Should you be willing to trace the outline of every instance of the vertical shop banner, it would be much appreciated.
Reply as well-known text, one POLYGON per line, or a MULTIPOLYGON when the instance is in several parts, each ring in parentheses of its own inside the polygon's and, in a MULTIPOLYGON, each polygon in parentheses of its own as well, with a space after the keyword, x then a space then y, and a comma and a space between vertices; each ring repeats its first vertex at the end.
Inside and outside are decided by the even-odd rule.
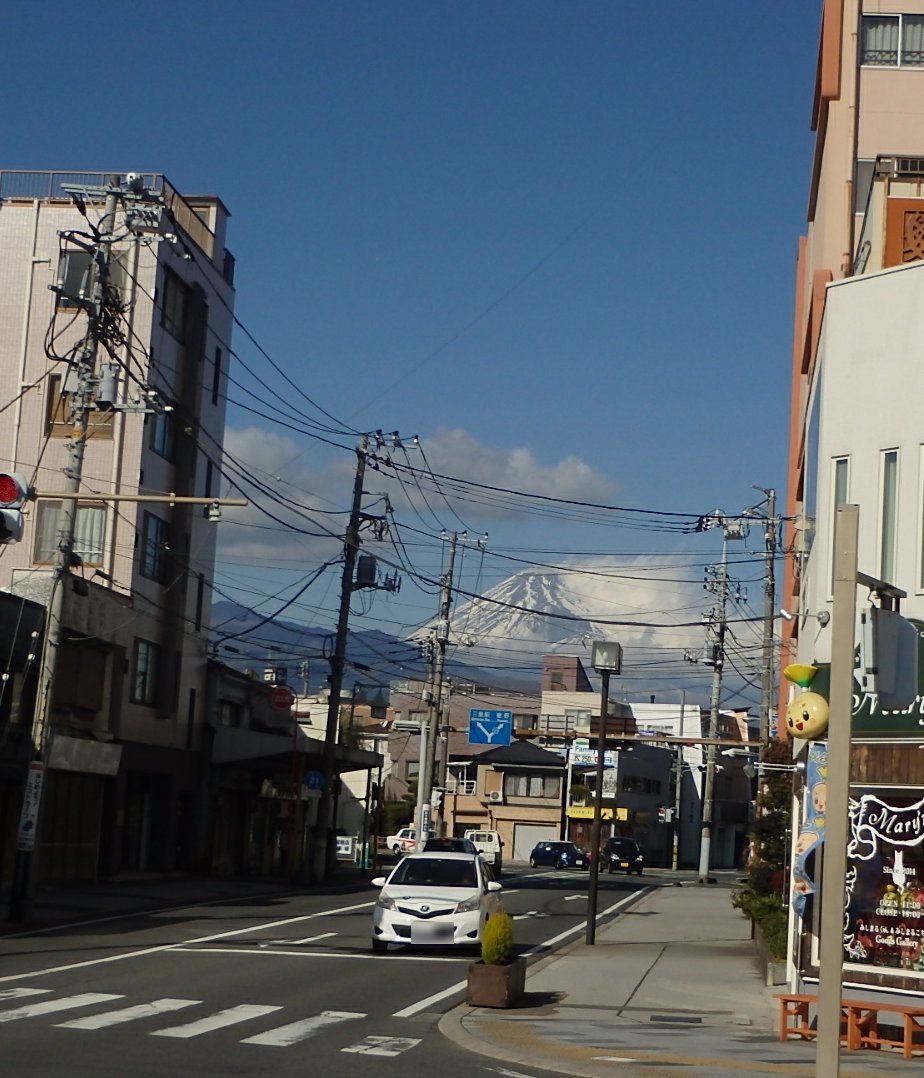
POLYGON ((924 805, 919 789, 910 797, 893 788, 863 794, 850 800, 850 831, 846 885, 845 961, 860 965, 924 972, 924 805))
POLYGON ((825 743, 813 742, 809 747, 806 765, 806 791, 804 821, 796 842, 793 875, 793 907, 798 916, 803 917, 809 896, 816 892, 817 887, 807 868, 807 859, 824 842, 827 781, 827 747, 825 743))

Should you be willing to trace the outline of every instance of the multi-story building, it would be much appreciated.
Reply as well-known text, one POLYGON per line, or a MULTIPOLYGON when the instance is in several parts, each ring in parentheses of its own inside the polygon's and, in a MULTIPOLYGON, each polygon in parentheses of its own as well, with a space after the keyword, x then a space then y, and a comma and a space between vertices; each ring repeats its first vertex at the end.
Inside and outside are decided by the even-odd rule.
MULTIPOLYGON (((43 878, 89 878, 126 870, 162 870, 192 866, 202 837, 197 832, 198 749, 203 720, 215 528, 204 505, 172 504, 162 496, 217 497, 234 301, 234 260, 224 243, 228 212, 218 196, 182 196, 162 175, 147 174, 140 180, 161 196, 167 211, 162 227, 138 239, 127 232, 121 199, 115 215, 109 280, 117 302, 98 351, 96 372, 114 377, 98 395, 116 406, 91 412, 75 529, 75 564, 65 581, 63 629, 53 700, 39 859, 43 878), (143 503, 106 500, 113 495, 149 495, 163 499, 143 503)), ((0 171, 0 401, 6 413, 0 439, 0 469, 26 473, 39 495, 27 514, 22 542, 6 546, 0 565, 0 589, 47 605, 52 583, 61 508, 72 423, 65 396, 73 390, 73 356, 86 332, 88 314, 81 300, 93 278, 93 234, 103 212, 103 197, 90 191, 73 197, 64 187, 107 187, 110 174, 0 171)), ((9 870, 11 835, 22 785, 9 779, 3 791, 3 864, 9 870)), ((3 740, 4 752, 28 760, 30 714, 22 712, 3 740)))
MULTIPOLYGON (((797 616, 783 624, 783 662, 813 663, 823 669, 831 657, 831 630, 826 616, 833 597, 833 533, 836 506, 849 503, 859 506, 859 570, 908 592, 901 613, 924 620, 924 429, 917 404, 924 390, 920 318, 924 296, 924 8, 923 0, 825 0, 813 116, 816 138, 809 193, 807 234, 799 242, 793 363, 788 515, 791 520, 783 604, 797 616)), ((857 687, 853 720, 845 992, 920 991, 924 969, 919 923, 924 901, 924 819, 920 811, 924 782, 921 698, 902 715, 885 712, 857 687), (895 821, 916 840, 894 845, 895 821)), ((794 854, 800 876, 791 952, 792 977, 812 986, 818 975, 819 903, 806 882, 813 872, 813 849, 824 829, 824 782, 819 782, 813 797, 802 795, 794 854)), ((867 604, 866 592, 858 591, 858 610, 867 604)))

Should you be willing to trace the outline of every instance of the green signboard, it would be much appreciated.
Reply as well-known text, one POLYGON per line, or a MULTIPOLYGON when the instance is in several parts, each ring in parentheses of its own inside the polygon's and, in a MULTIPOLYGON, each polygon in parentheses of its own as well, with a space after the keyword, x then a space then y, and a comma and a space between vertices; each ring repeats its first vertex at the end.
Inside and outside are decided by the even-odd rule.
MULTIPOLYGON (((861 688, 858 680, 854 677, 852 716, 852 737, 857 738, 914 738, 924 741, 924 622, 914 619, 908 619, 918 630, 918 694, 910 706, 900 711, 883 710, 879 705, 877 694, 867 692, 861 688)), ((810 690, 830 699, 830 664, 818 664, 818 672, 810 685, 810 690)), ((855 659, 859 666, 859 651, 855 659)))

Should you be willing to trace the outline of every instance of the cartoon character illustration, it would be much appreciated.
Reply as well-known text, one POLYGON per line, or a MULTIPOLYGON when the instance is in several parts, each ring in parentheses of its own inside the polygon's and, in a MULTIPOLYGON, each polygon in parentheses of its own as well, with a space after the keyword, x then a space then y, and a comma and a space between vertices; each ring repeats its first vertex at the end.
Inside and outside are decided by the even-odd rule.
MULTIPOLYGON (((814 739, 822 736, 827 728, 829 717, 828 701, 819 694, 805 691, 788 702, 786 713, 786 722, 788 730, 793 737, 805 739, 814 739)), ((789 664, 783 671, 784 677, 803 689, 807 689, 819 669, 811 664, 789 664)))

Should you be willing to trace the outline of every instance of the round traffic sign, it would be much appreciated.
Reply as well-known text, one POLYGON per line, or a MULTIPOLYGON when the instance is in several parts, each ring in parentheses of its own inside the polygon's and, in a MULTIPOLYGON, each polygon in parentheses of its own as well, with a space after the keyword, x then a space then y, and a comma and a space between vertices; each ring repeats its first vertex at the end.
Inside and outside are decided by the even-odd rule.
POLYGON ((295 695, 291 689, 287 686, 277 686, 273 688, 271 695, 271 700, 273 707, 279 710, 285 710, 291 708, 295 701, 295 695))

